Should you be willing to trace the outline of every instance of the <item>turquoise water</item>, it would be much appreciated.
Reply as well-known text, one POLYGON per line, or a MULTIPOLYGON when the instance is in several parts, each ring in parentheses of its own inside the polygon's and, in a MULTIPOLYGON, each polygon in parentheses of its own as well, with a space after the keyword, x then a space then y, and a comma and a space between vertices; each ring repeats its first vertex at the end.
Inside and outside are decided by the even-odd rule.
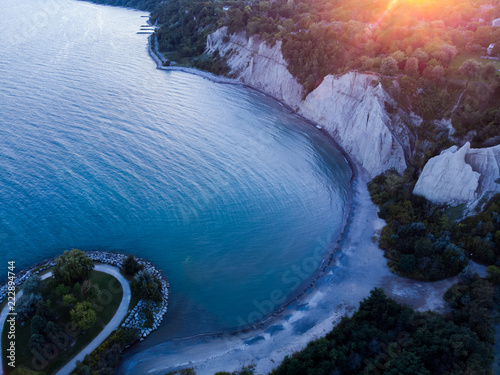
POLYGON ((137 35, 147 13, 68 0, 27 1, 0 0, 3 14, 0 33, 0 277, 9 260, 15 260, 20 269, 70 248, 101 249, 131 253, 149 259, 164 271, 171 284, 172 294, 166 322, 155 336, 157 340, 229 329, 255 322, 296 291, 300 284, 316 271, 338 237, 346 207, 351 172, 341 153, 318 131, 269 98, 244 87, 218 84, 188 73, 157 71, 147 52, 147 35, 137 35))

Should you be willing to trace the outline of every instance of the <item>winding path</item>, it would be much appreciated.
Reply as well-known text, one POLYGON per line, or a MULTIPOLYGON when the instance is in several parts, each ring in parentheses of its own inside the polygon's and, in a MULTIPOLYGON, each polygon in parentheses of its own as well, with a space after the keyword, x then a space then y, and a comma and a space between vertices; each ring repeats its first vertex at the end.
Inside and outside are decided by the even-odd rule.
MULTIPOLYGON (((115 277, 120 283, 123 289, 123 296, 120 304, 115 314, 108 324, 103 329, 84 349, 69 361, 66 365, 56 372, 56 375, 68 375, 75 369, 77 361, 82 361, 87 354, 89 354, 97 348, 113 331, 119 327, 121 322, 127 316, 128 308, 131 298, 131 290, 128 282, 119 271, 119 269, 109 265, 99 264, 94 266, 94 270, 109 274, 115 277)), ((8 313, 8 305, 6 305, 0 314, 0 339, 3 332, 4 323, 8 313)), ((51 271, 41 277, 42 280, 52 276, 51 271)), ((23 290, 16 294, 16 301, 23 295, 23 290)), ((0 368, 3 373, 2 355, 0 356, 0 368)), ((0 341, 0 350, 1 348, 1 339, 0 341)))

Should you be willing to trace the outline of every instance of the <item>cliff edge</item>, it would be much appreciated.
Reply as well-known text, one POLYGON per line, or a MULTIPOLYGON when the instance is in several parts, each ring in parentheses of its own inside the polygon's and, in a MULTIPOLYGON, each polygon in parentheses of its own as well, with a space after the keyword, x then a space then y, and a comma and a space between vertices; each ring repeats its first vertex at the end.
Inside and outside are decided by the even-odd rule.
POLYGON ((500 177, 500 145, 488 148, 478 149, 471 149, 468 142, 460 148, 453 146, 428 161, 423 170, 414 188, 414 194, 422 195, 433 202, 457 204, 464 203, 471 205, 478 202, 484 196, 488 197, 500 191, 500 184, 496 182, 500 177))
MULTIPOLYGON (((396 110, 397 106, 380 84, 376 74, 352 72, 339 76, 327 75, 319 86, 305 97, 303 88, 287 69, 287 64, 282 54, 280 40, 273 46, 268 45, 255 36, 246 39, 244 32, 227 36, 227 28, 223 27, 208 36, 206 52, 210 54, 217 51, 227 59, 231 76, 243 83, 263 91, 286 104, 299 114, 323 127, 354 160, 365 169, 371 178, 391 168, 401 173, 406 169, 406 162, 411 157, 416 139, 411 129, 419 125, 420 119, 396 110)), ((482 198, 499 191, 500 146, 481 149, 471 149, 468 143, 461 148, 454 146, 427 162, 413 191, 434 202, 457 204, 466 203, 470 206, 482 198)))
POLYGON ((261 90, 286 104, 303 116, 325 128, 346 152, 373 177, 389 169, 395 169, 402 173, 406 167, 405 155, 410 154, 410 142, 404 142, 411 135, 403 123, 394 124, 394 117, 390 117, 385 109, 386 102, 393 102, 379 84, 375 75, 350 72, 338 78, 328 74, 319 86, 304 99, 304 89, 287 69, 287 64, 282 55, 279 41, 272 47, 264 43, 255 35, 247 40, 244 33, 240 33, 227 36, 227 28, 222 27, 207 37, 207 53, 212 53, 218 50, 221 56, 225 56, 231 69, 230 75, 241 82, 261 90), (399 130, 392 132, 396 126, 399 130))

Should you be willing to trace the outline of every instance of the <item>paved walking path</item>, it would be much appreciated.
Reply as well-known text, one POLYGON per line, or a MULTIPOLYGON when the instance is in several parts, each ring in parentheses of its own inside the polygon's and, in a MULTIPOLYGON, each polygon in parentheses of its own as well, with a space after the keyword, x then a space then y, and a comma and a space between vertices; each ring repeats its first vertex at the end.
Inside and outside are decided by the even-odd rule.
POLYGON ((128 308, 131 298, 131 292, 129 284, 125 277, 120 273, 118 268, 108 265, 102 265, 95 265, 94 270, 107 273, 115 277, 120 283, 123 289, 123 298, 115 314, 111 320, 94 340, 90 343, 78 354, 74 357, 62 368, 56 372, 56 375, 68 375, 75 369, 77 361, 82 361, 87 354, 89 354, 97 348, 113 331, 119 327, 121 322, 127 316, 128 308))
MULTIPOLYGON (((123 289, 123 297, 119 306, 112 319, 103 329, 98 336, 93 339, 83 350, 74 357, 62 368, 56 372, 56 375, 68 375, 75 369, 77 361, 82 361, 87 354, 89 354, 97 348, 113 331, 119 327, 121 322, 127 316, 128 308, 131 298, 131 290, 128 282, 120 273, 118 268, 109 265, 99 264, 100 265, 95 265, 94 270, 109 274, 115 277, 120 283, 123 289)), ((9 305, 7 304, 0 313, 0 339, 2 336, 4 325, 9 309, 9 305)), ((0 370, 3 374, 3 354, 0 358, 0 370)), ((42 280, 52 276, 51 272, 41 276, 42 280)), ((22 290, 16 294, 16 302, 23 294, 22 290)), ((0 353, 3 353, 4 348, 1 348, 1 339, 0 341, 0 353)))

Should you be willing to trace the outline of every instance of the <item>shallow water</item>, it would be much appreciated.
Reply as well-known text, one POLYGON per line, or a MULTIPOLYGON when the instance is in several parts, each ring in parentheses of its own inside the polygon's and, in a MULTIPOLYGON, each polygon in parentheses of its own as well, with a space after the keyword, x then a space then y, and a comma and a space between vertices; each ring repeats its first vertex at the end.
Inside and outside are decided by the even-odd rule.
POLYGON ((214 83, 189 73, 157 71, 147 52, 147 36, 136 34, 145 22, 147 13, 68 0, 24 1, 2 0, 3 21, 0 25, 0 275, 10 259, 21 269, 70 248, 116 250, 148 258, 164 271, 171 284, 172 292, 166 323, 151 339, 158 340, 230 329, 257 321, 293 293, 299 285, 316 271, 340 233, 348 198, 351 172, 341 153, 318 130, 291 114, 277 102, 244 87, 214 83))

